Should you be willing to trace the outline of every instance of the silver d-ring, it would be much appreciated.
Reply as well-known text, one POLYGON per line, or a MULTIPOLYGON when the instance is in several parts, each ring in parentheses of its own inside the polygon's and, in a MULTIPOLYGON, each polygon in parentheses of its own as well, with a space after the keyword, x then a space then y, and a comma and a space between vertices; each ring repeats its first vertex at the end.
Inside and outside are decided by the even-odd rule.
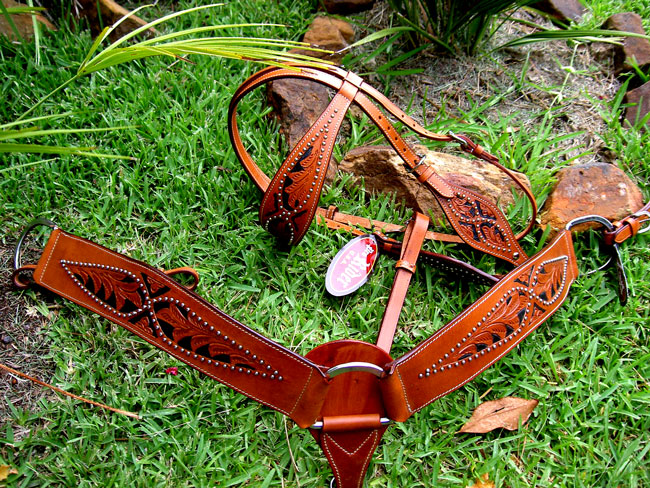
POLYGON ((20 237, 17 243, 14 253, 14 261, 13 259, 14 270, 18 270, 22 267, 21 260, 22 250, 22 246, 26 238, 33 229, 40 226, 46 226, 56 230, 57 226, 55 223, 48 219, 40 217, 34 220, 25 228, 20 237))
MULTIPOLYGON (((608 231, 614 231, 614 226, 611 221, 606 218, 599 215, 588 215, 576 218, 567 223, 565 229, 569 231, 574 227, 584 223, 595 222, 604 225, 608 231)), ((613 260, 616 260, 617 264, 620 263, 620 256, 618 252, 618 245, 614 244, 613 247, 614 249, 605 263, 596 269, 586 272, 585 275, 590 275, 599 271, 601 271, 609 267, 613 260)))
POLYGON ((383 368, 374 364, 365 362, 349 362, 334 366, 327 370, 326 375, 331 378, 344 373, 353 372, 366 372, 374 375, 380 378, 384 373, 383 368))
POLYGON ((578 217, 568 222, 565 228, 566 230, 570 230, 577 225, 585 223, 594 222, 604 225, 609 232, 615 229, 611 221, 606 218, 599 215, 588 215, 586 216, 578 217))

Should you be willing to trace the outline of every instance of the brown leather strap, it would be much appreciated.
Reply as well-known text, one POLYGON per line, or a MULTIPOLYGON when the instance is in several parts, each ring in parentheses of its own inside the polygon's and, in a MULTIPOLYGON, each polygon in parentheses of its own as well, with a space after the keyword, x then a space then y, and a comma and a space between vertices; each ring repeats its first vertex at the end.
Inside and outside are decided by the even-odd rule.
POLYGON ((458 388, 472 379, 511 350, 538 326, 551 316, 566 298, 570 286, 578 274, 570 231, 564 231, 549 245, 536 255, 509 273, 476 302, 428 339, 392 364, 389 373, 381 383, 385 407, 391 419, 402 421, 432 402, 458 388))
MULTIPOLYGON (((415 412, 470 380, 503 356, 550 316, 563 302, 577 273, 570 232, 565 230, 549 245, 503 278, 480 299, 430 338, 399 359, 393 360, 384 348, 358 341, 336 341, 319 346, 303 357, 262 336, 214 307, 161 271, 55 228, 33 273, 34 282, 124 327, 152 344, 229 387, 292 418, 301 427, 312 426, 312 433, 323 449, 332 467, 339 488, 360 488, 371 457, 387 427, 383 419, 403 421, 415 412), (320 421, 322 428, 316 430, 314 421, 320 421)), ((426 228, 426 217, 417 215, 408 230, 407 241, 400 252, 404 272, 410 274, 426 228)))
MULTIPOLYGON (((349 98, 358 104, 369 116, 395 149, 408 167, 416 172, 422 181, 435 195, 460 238, 471 246, 515 264, 523 262, 527 256, 516 241, 532 228, 536 211, 536 203, 529 190, 491 155, 464 136, 436 134, 421 127, 389 101, 386 97, 354 75, 338 68, 323 70, 311 67, 295 67, 295 69, 277 68, 267 68, 253 75, 238 88, 229 106, 229 130, 232 143, 236 153, 250 177, 266 195, 261 212, 262 222, 284 242, 297 243, 311 221, 322 186, 322 174, 315 174, 314 147, 310 150, 306 143, 319 134, 325 123, 321 117, 309 130, 309 136, 301 140, 274 179, 272 192, 268 192, 270 179, 259 168, 247 152, 242 142, 237 125, 236 109, 239 102, 249 91, 274 79, 290 77, 316 81, 339 91, 332 103, 340 103, 337 97, 349 98), (427 166, 421 164, 421 158, 406 144, 387 118, 365 95, 371 97, 390 113, 418 134, 429 139, 460 142, 462 149, 496 166, 510 176, 529 198, 533 211, 533 218, 525 231, 515 237, 503 213, 493 204, 474 193, 448 183, 427 166), (289 165, 302 163, 306 159, 306 167, 298 166, 297 174, 290 175, 289 165), (295 198, 296 193, 302 198, 295 198)), ((327 226, 341 227, 326 218, 327 226)), ((331 145, 335 134, 332 130, 329 134, 331 145)), ((341 125, 337 119, 336 129, 341 125)))
POLYGON ((354 84, 346 80, 337 94, 323 113, 293 149, 278 171, 265 192, 260 209, 260 221, 263 227, 277 237, 282 244, 296 244, 302 239, 314 217, 324 182, 324 179, 339 129, 348 108, 357 91, 354 84))
POLYGON ((303 428, 311 425, 319 414, 328 386, 326 376, 318 366, 236 321, 175 281, 163 272, 81 238, 56 229, 52 233, 33 275, 36 283, 120 325, 157 347, 231 388, 290 417, 303 428))
POLYGON ((417 211, 407 226, 401 248, 400 257, 396 264, 396 271, 391 291, 381 324, 377 342, 379 348, 389 353, 391 348, 398 321, 410 282, 415 270, 416 262, 420 252, 429 223, 429 218, 417 211))
POLYGON ((637 235, 640 231, 643 232, 647 231, 648 227, 642 227, 650 222, 650 202, 633 214, 619 221, 613 223, 614 227, 614 231, 604 231, 604 242, 609 245, 620 244, 628 239, 637 235))

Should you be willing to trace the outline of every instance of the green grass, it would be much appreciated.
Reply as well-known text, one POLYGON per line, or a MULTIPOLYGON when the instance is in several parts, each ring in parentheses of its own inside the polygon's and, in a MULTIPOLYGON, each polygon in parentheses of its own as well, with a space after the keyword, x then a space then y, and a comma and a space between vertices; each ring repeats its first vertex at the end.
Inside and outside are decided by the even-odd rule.
MULTIPOLYGON (((226 109, 235 88, 258 67, 241 62, 194 57, 192 65, 151 58, 83 77, 43 105, 36 115, 74 112, 50 127, 81 128, 133 125, 138 129, 99 134, 51 135, 46 142, 55 145, 97 146, 98 150, 136 157, 135 161, 66 156, 36 164, 40 156, 2 155, 2 168, 23 166, 1 174, 0 185, 1 242, 12 243, 28 220, 38 215, 54 219, 62 228, 160 267, 194 266, 202 274, 199 294, 237 319, 302 354, 323 342, 347 337, 373 342, 393 277, 392 262, 382 258, 368 285, 352 296, 334 300, 323 290, 326 265, 347 237, 313 226, 302 243, 288 252, 277 250, 271 237, 256 224, 260 195, 235 158, 226 133, 226 109)), ((647 236, 624 245, 623 252, 634 294, 626 308, 617 303, 613 281, 603 272, 580 278, 565 305, 517 350, 462 389, 438 401, 403 424, 390 427, 370 467, 367 487, 465 487, 485 472, 500 486, 641 487, 649 485, 650 415, 648 326, 650 258, 647 236), (490 400, 512 394, 541 400, 528 424, 517 432, 496 432, 480 436, 455 434, 484 395, 490 400)), ((44 314, 52 361, 58 366, 51 382, 72 392, 142 415, 140 422, 50 395, 31 412, 13 409, 13 422, 0 427, 0 463, 17 467, 7 486, 181 487, 186 486, 328 486, 331 473, 313 438, 279 415, 202 376, 121 329, 71 304, 29 290, 21 295, 44 314), (164 375, 168 366, 179 366, 179 377, 164 375)), ((555 170, 565 162, 554 141, 556 123, 571 106, 560 105, 536 115, 534 123, 503 139, 502 135, 517 119, 492 120, 488 108, 499 105, 504 92, 485 103, 473 103, 462 125, 444 112, 427 124, 431 130, 464 130, 495 150, 508 166, 527 172, 540 202, 548 195, 555 170)), ((73 74, 93 42, 86 32, 62 31, 44 37, 41 66, 35 66, 33 46, 0 45, 0 84, 6 102, 0 105, 0 123, 10 122, 73 74)), ((393 353, 397 357, 421 341, 479 296, 483 289, 449 282, 435 270, 421 269, 409 291, 393 353)), ((309 1, 291 2, 254 2, 242 13, 235 2, 183 22, 177 28, 190 28, 203 19, 213 23, 280 21, 291 27, 262 29, 254 34, 296 39, 308 24, 309 1)), ((646 190, 649 176, 648 135, 619 125, 621 106, 599 103, 609 127, 600 137, 619 157, 621 166, 646 190)), ((245 99, 239 112, 247 143, 265 168, 277 167, 285 154, 277 129, 267 121, 260 94, 245 99)), ((336 202, 344 212, 402 222, 409 214, 380 198, 368 201, 343 178, 322 197, 325 204, 336 202)), ((353 118, 354 135, 337 149, 340 154, 362 142, 379 142, 377 133, 353 118)), ((580 238, 578 253, 587 257, 596 238, 580 238)), ((491 259, 466 256, 487 270, 493 265, 491 259)), ((530 87, 513 81, 512 97, 530 87)), ((537 248, 533 236, 524 245, 531 252, 537 248)), ((452 246, 436 246, 458 256, 452 246)))

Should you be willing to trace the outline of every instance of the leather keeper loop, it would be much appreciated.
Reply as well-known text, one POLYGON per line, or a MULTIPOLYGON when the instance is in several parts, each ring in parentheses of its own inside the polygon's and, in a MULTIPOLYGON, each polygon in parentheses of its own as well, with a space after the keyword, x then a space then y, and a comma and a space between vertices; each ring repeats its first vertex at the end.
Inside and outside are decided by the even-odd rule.
POLYGON ((195 269, 188 267, 181 267, 162 271, 167 275, 172 277, 179 274, 188 276, 192 277, 193 281, 190 285, 183 285, 187 288, 192 291, 196 289, 200 280, 200 277, 198 273, 195 269))
POLYGON ((375 429, 382 427, 380 415, 378 414, 358 414, 356 415, 329 416, 323 417, 323 432, 338 432, 375 429))
POLYGON ((25 265, 13 271, 11 278, 13 283, 15 287, 21 290, 28 288, 32 283, 32 281, 25 278, 25 276, 20 276, 24 273, 30 272, 30 275, 36 269, 36 265, 25 265))
POLYGON ((335 205, 330 205, 327 210, 326 214, 326 218, 331 219, 329 220, 334 220, 335 215, 338 211, 338 207, 335 205))
POLYGON ((423 183, 428 180, 430 176, 434 173, 434 170, 429 166, 425 166, 425 168, 422 172, 418 174, 417 178, 419 182, 423 183))
POLYGON ((416 268, 416 265, 405 260, 399 259, 396 263, 395 267, 404 269, 412 273, 414 273, 416 268))

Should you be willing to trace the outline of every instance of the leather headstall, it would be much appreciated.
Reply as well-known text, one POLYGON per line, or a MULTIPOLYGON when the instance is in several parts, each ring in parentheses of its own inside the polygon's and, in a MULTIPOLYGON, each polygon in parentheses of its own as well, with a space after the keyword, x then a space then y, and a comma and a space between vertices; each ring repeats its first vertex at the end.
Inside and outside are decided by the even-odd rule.
MULTIPOLYGON (((323 70, 311 67, 269 68, 256 73, 236 90, 229 111, 229 126, 232 144, 247 173, 263 193, 260 214, 260 223, 284 245, 295 245, 301 240, 314 218, 334 229, 346 229, 359 235, 371 229, 382 252, 397 259, 395 277, 375 344, 354 340, 340 340, 323 344, 303 355, 286 348, 212 306, 193 291, 199 276, 186 268, 165 272, 60 229, 42 218, 26 229, 16 249, 13 280, 19 289, 35 283, 110 320, 221 383, 291 418, 299 427, 308 428, 325 453, 338 488, 361 488, 371 458, 390 422, 402 422, 437 399, 461 387, 513 349, 561 306, 578 274, 570 225, 534 256, 528 256, 517 241, 533 227, 536 212, 535 199, 525 186, 493 156, 465 136, 436 134, 425 129, 356 75, 337 68, 323 70), (353 102, 375 123, 420 183, 434 194, 457 235, 451 236, 430 231, 428 217, 416 211, 406 227, 343 214, 334 208, 317 208, 327 166, 344 117, 353 102), (265 83, 282 78, 297 78, 319 82, 337 91, 330 104, 294 148, 271 179, 259 168, 243 146, 237 123, 237 105, 246 94, 265 83), (491 286, 483 296, 429 338, 398 359, 390 356, 393 338, 411 278, 418 263, 435 266, 491 286), (445 180, 423 161, 395 130, 386 112, 423 138, 458 143, 461 149, 505 172, 530 200, 533 214, 527 229, 516 236, 500 209, 485 197, 445 180), (510 263, 514 269, 502 276, 492 276, 462 261, 421 249, 427 238, 461 243, 510 263), (54 228, 37 264, 21 265, 21 247, 26 234, 37 224, 54 228), (191 287, 183 286, 170 275, 188 272, 195 281, 191 287), (404 233, 401 242, 385 235, 398 229, 404 233)), ((579 219, 605 222, 605 242, 617 251, 617 245, 644 229, 650 219, 650 203, 631 216, 613 224, 595 215, 579 219)))

